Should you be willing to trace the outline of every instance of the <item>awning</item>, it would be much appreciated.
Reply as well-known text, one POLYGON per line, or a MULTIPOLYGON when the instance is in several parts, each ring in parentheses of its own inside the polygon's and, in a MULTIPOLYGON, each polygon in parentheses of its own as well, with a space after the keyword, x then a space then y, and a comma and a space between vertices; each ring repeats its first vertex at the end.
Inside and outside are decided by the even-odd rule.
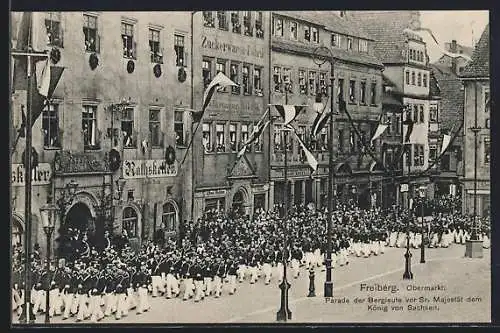
POLYGON ((397 106, 401 106, 403 105, 402 102, 393 95, 384 93, 382 99, 382 104, 385 105, 397 106))

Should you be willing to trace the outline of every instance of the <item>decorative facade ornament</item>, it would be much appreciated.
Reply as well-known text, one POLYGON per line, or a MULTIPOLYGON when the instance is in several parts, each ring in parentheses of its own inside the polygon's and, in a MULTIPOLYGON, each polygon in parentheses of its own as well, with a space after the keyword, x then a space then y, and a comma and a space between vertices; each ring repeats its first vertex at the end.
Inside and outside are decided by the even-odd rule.
POLYGON ((243 156, 243 158, 238 159, 236 163, 230 171, 229 176, 229 177, 234 178, 247 177, 251 177, 255 176, 255 172, 253 169, 245 156, 243 156))
POLYGON ((89 65, 92 71, 93 70, 98 67, 99 61, 99 60, 96 53, 91 53, 89 59, 89 65))
POLYGON ((153 72, 156 78, 159 78, 160 77, 162 73, 161 66, 158 64, 156 64, 153 68, 153 72))
POLYGON ((68 151, 57 151, 54 160, 54 172, 57 174, 72 173, 95 172, 99 172, 106 173, 110 172, 109 164, 107 160, 83 153, 72 153, 68 151))
POLYGON ((127 63, 127 72, 130 74, 134 72, 135 68, 135 64, 133 60, 129 60, 127 63))
POLYGON ((178 71, 178 81, 181 82, 185 82, 187 77, 187 74, 184 68, 185 67, 180 67, 178 71))

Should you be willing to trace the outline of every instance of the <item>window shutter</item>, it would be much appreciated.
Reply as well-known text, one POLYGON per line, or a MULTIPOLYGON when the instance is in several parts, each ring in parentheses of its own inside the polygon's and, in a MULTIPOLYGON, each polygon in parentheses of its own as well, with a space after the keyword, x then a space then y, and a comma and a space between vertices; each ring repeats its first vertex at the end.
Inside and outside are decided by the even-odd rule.
POLYGON ((139 138, 139 134, 138 131, 134 130, 133 133, 132 139, 132 143, 133 147, 137 147, 137 143, 139 138))
POLYGON ((159 139, 159 144, 162 148, 164 145, 164 140, 165 134, 164 132, 160 132, 159 139))
POLYGON ((100 51, 100 35, 98 34, 96 34, 96 52, 99 53, 100 51))
POLYGON ((133 46, 132 55, 133 59, 135 59, 136 61, 137 57, 137 45, 136 41, 133 41, 133 46))
POLYGON ((160 48, 161 57, 160 58, 159 56, 158 63, 163 64, 164 57, 165 53, 164 54, 164 49, 165 48, 161 47, 160 48))
POLYGON ((101 137, 102 133, 100 129, 97 129, 96 134, 96 138, 95 145, 96 147, 100 147, 101 137))
POLYGON ((63 48, 64 46, 64 29, 62 27, 62 23, 63 25, 62 19, 59 26, 60 45, 60 47, 63 48))
POLYGON ((188 51, 187 53, 186 48, 183 49, 185 49, 184 52, 183 66, 187 68, 188 66, 188 51))

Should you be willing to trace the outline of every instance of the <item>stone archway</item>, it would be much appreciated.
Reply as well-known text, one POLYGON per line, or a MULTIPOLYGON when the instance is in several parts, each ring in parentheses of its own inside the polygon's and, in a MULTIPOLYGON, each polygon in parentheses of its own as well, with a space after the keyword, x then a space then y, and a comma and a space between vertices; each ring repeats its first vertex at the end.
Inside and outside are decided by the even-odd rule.
POLYGON ((81 202, 77 202, 70 208, 66 214, 64 224, 66 229, 70 228, 74 230, 79 230, 80 232, 89 231, 92 233, 95 231, 94 219, 91 213, 91 211, 87 204, 81 202))
POLYGON ((240 187, 235 193, 233 197, 232 204, 232 212, 239 215, 244 215, 248 213, 247 210, 248 203, 249 199, 248 193, 244 187, 240 187))
POLYGON ((22 247, 24 242, 24 233, 25 231, 24 222, 21 216, 15 213, 13 213, 11 219, 11 236, 12 244, 11 242, 12 247, 17 246, 15 245, 20 246, 22 247))

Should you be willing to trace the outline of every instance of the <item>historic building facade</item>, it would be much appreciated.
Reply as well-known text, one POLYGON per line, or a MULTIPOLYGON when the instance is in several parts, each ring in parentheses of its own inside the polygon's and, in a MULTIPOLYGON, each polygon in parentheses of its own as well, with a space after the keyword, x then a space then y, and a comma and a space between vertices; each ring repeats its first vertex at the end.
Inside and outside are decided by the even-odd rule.
POLYGON ((466 66, 461 76, 464 86, 464 121, 463 130, 464 134, 463 147, 464 171, 460 180, 463 185, 462 190, 462 213, 471 215, 474 213, 474 205, 479 216, 489 216, 491 207, 490 194, 490 162, 491 136, 490 127, 490 118, 492 113, 490 101, 489 48, 490 33, 488 24, 474 50, 471 62, 466 66))
MULTIPOLYGON (((58 205, 61 219, 56 225, 56 231, 69 227, 89 231, 90 236, 100 234, 106 229, 116 233, 126 231, 135 247, 144 239, 151 239, 156 229, 163 228, 167 236, 175 236, 181 219, 189 218, 191 196, 184 182, 191 177, 190 162, 180 167, 179 160, 185 155, 189 114, 185 110, 191 108, 191 70, 189 48, 191 41, 190 14, 181 12, 68 12, 46 13, 33 13, 33 36, 39 39, 34 45, 49 51, 52 65, 66 67, 49 103, 33 126, 33 146, 39 158, 33 190, 33 241, 43 244, 44 238, 38 216, 40 207, 50 194, 58 205), (68 196, 68 184, 77 184, 75 196, 68 196)), ((24 150, 24 139, 20 139, 12 155, 12 210, 20 222, 24 219, 24 192, 21 155, 24 150)), ((12 109, 14 127, 19 128, 21 121, 21 109, 26 107, 26 91, 14 91, 12 109)), ((22 13, 13 13, 13 28, 22 28, 19 19, 22 13)), ((13 48, 19 42, 14 39, 13 48)))
MULTIPOLYGON (((345 203, 356 201, 362 206, 370 206, 373 200, 380 202, 382 174, 375 161, 363 151, 362 140, 367 144, 374 133, 380 118, 382 107, 382 65, 373 55, 373 40, 357 28, 352 21, 333 12, 328 16, 313 12, 281 12, 272 12, 271 47, 270 104, 283 104, 302 105, 304 109, 293 124, 299 136, 316 158, 319 164, 316 172, 312 173, 299 144, 292 134, 288 134, 290 140, 285 144, 282 132, 283 120, 273 107, 271 117, 273 121, 269 129, 271 157, 270 162, 270 186, 271 204, 278 204, 287 201, 297 204, 315 204, 318 208, 327 206, 328 162, 328 125, 315 139, 311 135, 311 126, 317 114, 313 107, 317 91, 321 93, 325 110, 330 111, 330 54, 318 47, 325 47, 331 50, 334 60, 334 113, 339 110, 338 98, 342 96, 362 137, 361 141, 355 134, 344 112, 335 116, 334 139, 335 186, 334 193, 338 202, 345 203), (284 198, 284 149, 287 149, 287 168, 289 183, 288 198, 284 198), (319 67, 322 58, 327 60, 319 67)), ((376 139, 375 150, 380 158, 380 142, 376 139)))
POLYGON ((267 109, 268 100, 269 46, 269 12, 249 11, 240 12, 218 11, 195 12, 192 16, 193 46, 193 108, 197 110, 201 109, 205 89, 218 72, 222 72, 239 86, 218 90, 213 96, 200 123, 191 124, 195 133, 193 143, 193 203, 192 210, 194 219, 200 218, 205 211, 221 209, 227 211, 236 210, 244 214, 252 214, 255 208, 268 208, 268 171, 266 162, 269 158, 268 135, 264 134, 257 143, 250 147, 242 158, 237 159, 237 153, 267 109))

